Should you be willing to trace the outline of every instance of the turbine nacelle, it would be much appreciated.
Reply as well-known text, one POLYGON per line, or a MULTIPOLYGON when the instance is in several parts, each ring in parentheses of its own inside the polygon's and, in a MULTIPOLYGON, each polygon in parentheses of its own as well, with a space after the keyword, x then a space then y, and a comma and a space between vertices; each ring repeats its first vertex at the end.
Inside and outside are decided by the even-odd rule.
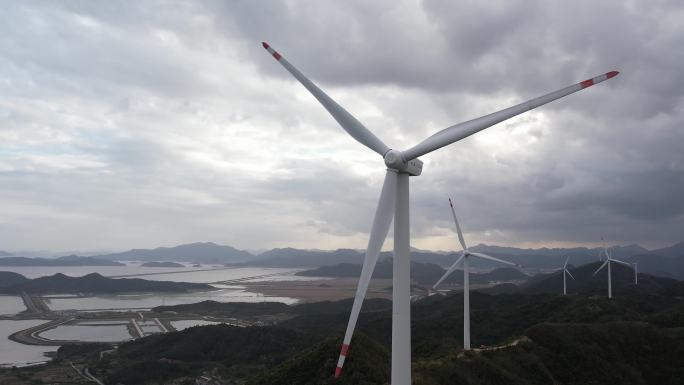
POLYGON ((397 150, 389 150, 384 156, 384 161, 387 167, 396 171, 401 172, 407 173, 411 176, 419 176, 422 172, 423 162, 418 159, 414 159, 407 161, 409 162, 404 161, 401 152, 397 150))

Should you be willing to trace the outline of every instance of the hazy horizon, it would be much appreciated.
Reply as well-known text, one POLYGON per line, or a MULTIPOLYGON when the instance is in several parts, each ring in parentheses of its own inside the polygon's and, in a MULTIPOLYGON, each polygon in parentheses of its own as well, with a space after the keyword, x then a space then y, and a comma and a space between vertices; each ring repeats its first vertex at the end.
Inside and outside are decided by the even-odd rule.
MULTIPOLYGON (((258 255, 264 252, 276 249, 292 248, 305 250, 316 251, 331 252, 340 249, 350 249, 362 252, 366 250, 362 248, 357 248, 345 247, 330 249, 284 246, 277 246, 272 248, 262 249, 254 249, 242 248, 232 245, 209 241, 199 241, 197 242, 181 243, 166 245, 161 245, 145 247, 136 247, 106 250, 33 250, 29 249, 23 250, 16 250, 2 249, 0 246, 0 251, 11 253, 23 254, 30 257, 39 257, 43 256, 49 258, 71 255, 73 254, 81 256, 93 256, 120 253, 136 249, 143 249, 170 248, 183 245, 200 243, 212 243, 222 246, 229 246, 239 250, 246 251, 253 255, 258 255)), ((595 244, 582 244, 562 246, 563 245, 551 246, 517 246, 497 244, 475 243, 468 247, 480 246, 481 245, 492 247, 507 247, 523 249, 559 249, 582 248, 593 249, 603 247, 603 243, 599 242, 595 244)), ((670 244, 666 244, 654 247, 650 247, 635 243, 615 244, 609 242, 605 243, 607 247, 619 247, 640 246, 650 251, 669 247, 680 243, 684 241, 678 241, 670 244)), ((416 250, 439 253, 447 253, 461 251, 460 247, 456 247, 448 250, 442 249, 428 249, 413 247, 412 245, 412 249, 416 250)), ((392 251, 391 246, 386 244, 382 251, 392 251)), ((21 256, 13 254, 12 256, 21 256)))

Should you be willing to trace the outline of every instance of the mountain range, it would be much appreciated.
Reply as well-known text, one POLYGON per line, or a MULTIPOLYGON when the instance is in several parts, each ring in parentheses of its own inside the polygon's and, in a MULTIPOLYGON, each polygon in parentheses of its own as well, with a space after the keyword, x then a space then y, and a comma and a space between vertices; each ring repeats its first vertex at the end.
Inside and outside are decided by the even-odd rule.
POLYGON ((119 261, 165 261, 188 262, 210 264, 223 264, 250 260, 255 257, 246 251, 241 250, 228 246, 220 245, 210 242, 198 243, 185 244, 173 247, 160 247, 153 249, 135 249, 123 252, 96 256, 96 258, 119 261))
MULTIPOLYGON (((363 252, 351 249, 339 249, 332 251, 285 248, 278 248, 266 251, 256 256, 246 251, 209 242, 187 244, 171 247, 161 247, 153 249, 135 249, 123 252, 84 257, 70 256, 56 259, 66 263, 77 258, 92 258, 96 260, 121 261, 167 261, 244 266, 279 267, 293 268, 329 266, 345 263, 360 265, 363 261, 363 252)), ((562 265, 566 257, 570 257, 572 264, 581 265, 597 261, 602 248, 549 248, 527 249, 479 244, 469 249, 474 252, 480 252, 521 264, 529 269, 557 269, 562 265)), ((611 247, 612 256, 631 262, 639 262, 639 271, 673 278, 684 279, 684 241, 671 246, 652 250, 648 250, 638 245, 618 246, 611 247)), ((443 267, 449 266, 461 252, 434 252, 413 249, 411 253, 413 262, 436 264, 443 267)), ((489 269, 500 266, 495 263, 477 259, 472 262, 473 269, 489 269)), ((382 252, 379 260, 392 257, 392 252, 382 252)), ((20 260, 28 265, 30 258, 20 260)), ((10 261, 19 261, 10 256, 10 261)), ((48 263, 44 259, 40 259, 41 263, 48 263)))

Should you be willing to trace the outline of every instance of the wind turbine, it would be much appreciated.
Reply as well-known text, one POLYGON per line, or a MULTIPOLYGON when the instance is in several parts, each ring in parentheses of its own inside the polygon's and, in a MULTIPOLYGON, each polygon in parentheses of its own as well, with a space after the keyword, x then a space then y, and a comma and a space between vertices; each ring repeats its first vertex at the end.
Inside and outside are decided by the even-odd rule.
POLYGON ((634 262, 632 263, 634 270, 634 277, 635 285, 639 284, 638 283, 638 279, 637 266, 638 262, 634 262))
POLYGON ((435 290, 437 286, 449 276, 454 270, 458 269, 458 264, 463 260, 464 286, 463 294, 464 296, 464 312, 463 335, 463 344, 464 350, 470 350, 470 323, 469 278, 469 257, 474 257, 489 260, 522 268, 522 265, 517 264, 496 258, 480 253, 470 252, 467 247, 458 221, 450 198, 449 200, 451 210, 458 236, 459 241, 463 249, 459 258, 450 266, 442 277, 433 285, 432 290, 435 290))
POLYGON ((569 257, 567 257, 563 267, 563 294, 566 295, 567 295, 566 275, 566 274, 570 276, 573 280, 575 280, 571 273, 570 272, 567 268, 568 260, 569 262, 569 257))
POLYGON ((264 41, 263 47, 293 76, 315 97, 349 135, 381 156, 387 169, 371 230, 363 266, 335 374, 339 377, 371 276, 391 223, 394 217, 394 242, 391 381, 393 385, 411 384, 410 307, 410 233, 409 210, 409 176, 421 175, 423 163, 418 157, 460 140, 493 125, 540 106, 616 76, 618 72, 612 71, 505 109, 471 120, 445 128, 405 151, 390 148, 348 112, 326 94, 264 41))
POLYGON ((594 276, 602 269, 607 265, 608 269, 607 268, 608 276, 608 298, 611 299, 612 297, 612 293, 611 270, 611 262, 619 263, 625 265, 629 267, 630 266, 628 263, 615 259, 612 257, 609 249, 604 247, 604 252, 606 256, 606 261, 594 272, 592 276, 594 276))

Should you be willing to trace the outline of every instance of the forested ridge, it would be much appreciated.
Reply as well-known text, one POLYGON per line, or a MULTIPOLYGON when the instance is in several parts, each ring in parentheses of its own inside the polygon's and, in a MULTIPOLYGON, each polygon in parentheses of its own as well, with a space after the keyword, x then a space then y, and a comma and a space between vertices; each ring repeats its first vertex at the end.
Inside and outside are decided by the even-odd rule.
MULTIPOLYGON (((471 316, 473 351, 462 352, 462 334, 463 298, 461 293, 426 297, 412 304, 412 348, 414 384, 434 385, 447 384, 676 384, 684 377, 684 302, 681 294, 682 283, 667 280, 640 289, 618 290, 610 301, 601 291, 592 290, 564 296, 554 293, 535 293, 519 292, 495 295, 478 292, 471 293, 471 316)), ((252 314, 287 313, 288 318, 274 326, 240 328, 226 325, 195 327, 179 332, 152 336, 122 344, 116 353, 99 360, 93 352, 92 367, 110 383, 134 384, 181 383, 211 369, 228 383, 254 385, 259 384, 389 384, 391 329, 391 301, 372 300, 365 303, 349 353, 342 378, 337 380, 332 378, 352 300, 286 306, 281 304, 220 304, 209 302, 165 308, 156 310, 186 312, 212 311, 218 314, 252 314)), ((627 282, 616 282, 618 288, 627 282)))

